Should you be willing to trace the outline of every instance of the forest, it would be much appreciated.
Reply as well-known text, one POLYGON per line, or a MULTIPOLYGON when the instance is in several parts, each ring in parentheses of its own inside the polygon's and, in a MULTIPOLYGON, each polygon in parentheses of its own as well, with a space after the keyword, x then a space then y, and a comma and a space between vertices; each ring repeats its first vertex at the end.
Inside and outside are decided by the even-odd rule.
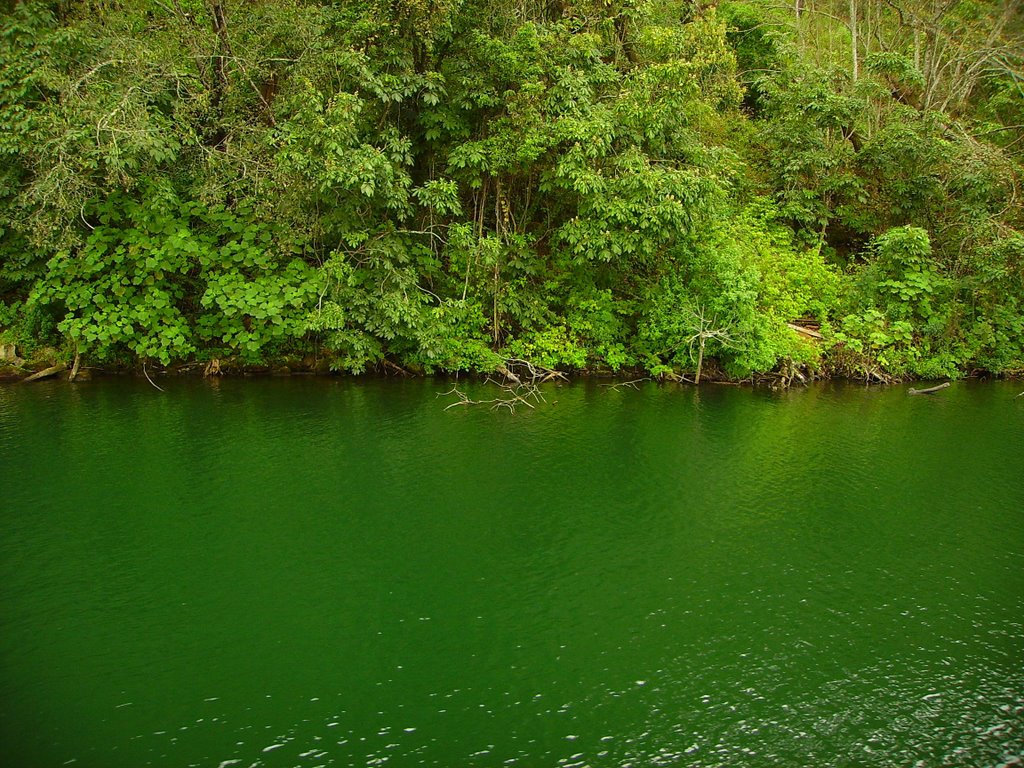
POLYGON ((26 361, 150 369, 285 367, 334 371, 493 372, 513 359, 569 373, 629 373, 679 380, 844 376, 876 381, 1024 372, 1024 8, 1019 0, 118 0, 3 1, 0 10, 0 341, 26 361))

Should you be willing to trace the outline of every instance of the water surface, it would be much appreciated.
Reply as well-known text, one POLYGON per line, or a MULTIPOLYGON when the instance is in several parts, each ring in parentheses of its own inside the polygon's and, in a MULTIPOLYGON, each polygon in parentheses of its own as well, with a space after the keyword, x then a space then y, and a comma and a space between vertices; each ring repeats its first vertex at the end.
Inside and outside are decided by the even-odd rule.
POLYGON ((162 380, 163 394, 141 379, 0 386, 0 747, 6 764, 21 766, 543 766, 996 766, 1024 753, 1024 401, 1013 384, 960 383, 932 397, 834 383, 780 394, 733 387, 611 389, 593 382, 546 389, 547 403, 533 410, 444 409, 449 382, 324 380, 162 380))

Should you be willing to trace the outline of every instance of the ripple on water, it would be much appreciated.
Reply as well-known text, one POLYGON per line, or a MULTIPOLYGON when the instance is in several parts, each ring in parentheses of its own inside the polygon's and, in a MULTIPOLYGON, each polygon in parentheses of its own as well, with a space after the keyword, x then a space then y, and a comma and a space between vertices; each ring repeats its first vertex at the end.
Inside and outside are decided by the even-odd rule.
POLYGON ((5 745, 25 765, 35 748, 18 733, 46 733, 54 764, 88 755, 108 765, 522 765, 599 766, 924 765, 996 766, 1023 751, 1024 494, 1018 413, 992 410, 996 400, 925 406, 898 393, 825 388, 778 397, 737 389, 645 388, 639 392, 569 387, 552 390, 549 409, 515 415, 443 411, 431 383, 384 384, 174 381, 164 395, 128 382, 102 388, 0 391, 0 458, 18 479, 0 523, 0 686, 5 745))

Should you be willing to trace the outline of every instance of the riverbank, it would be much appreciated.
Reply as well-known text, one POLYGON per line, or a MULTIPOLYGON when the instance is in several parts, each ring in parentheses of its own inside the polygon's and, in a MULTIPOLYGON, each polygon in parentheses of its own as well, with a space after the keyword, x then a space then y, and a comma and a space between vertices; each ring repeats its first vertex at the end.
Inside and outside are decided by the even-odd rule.
POLYGON ((698 383, 692 372, 663 372, 655 374, 640 368, 615 370, 598 368, 564 371, 548 368, 517 359, 510 359, 493 371, 427 371, 417 366, 402 366, 386 360, 359 375, 332 369, 329 359, 317 356, 285 356, 265 364, 247 364, 233 358, 188 361, 168 366, 146 364, 126 365, 96 365, 65 358, 51 348, 35 351, 30 359, 7 357, 0 361, 0 382, 29 382, 52 378, 81 381, 97 377, 135 376, 152 380, 169 377, 254 377, 333 376, 351 378, 405 377, 412 378, 434 375, 456 379, 492 380, 504 385, 537 384, 555 380, 604 379, 625 383, 652 381, 693 385, 701 383, 733 385, 769 386, 776 389, 807 385, 815 381, 832 380, 860 381, 869 384, 884 385, 948 379, 1018 379, 1024 377, 1024 370, 994 371, 974 369, 955 376, 933 377, 897 376, 873 367, 864 375, 857 375, 826 362, 818 369, 792 364, 739 379, 727 376, 714 360, 706 361, 698 383))

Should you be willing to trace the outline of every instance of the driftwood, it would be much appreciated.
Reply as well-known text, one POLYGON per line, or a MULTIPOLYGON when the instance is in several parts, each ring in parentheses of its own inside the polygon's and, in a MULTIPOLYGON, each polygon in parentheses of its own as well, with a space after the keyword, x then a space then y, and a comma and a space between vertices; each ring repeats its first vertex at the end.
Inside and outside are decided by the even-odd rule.
POLYGON ((67 366, 64 362, 60 362, 55 365, 47 368, 29 376, 22 381, 25 383, 32 382, 53 376, 65 370, 67 366))
POLYGON ((908 390, 908 394, 912 395, 931 394, 949 387, 952 385, 949 381, 936 386, 920 390, 912 388, 908 390))

